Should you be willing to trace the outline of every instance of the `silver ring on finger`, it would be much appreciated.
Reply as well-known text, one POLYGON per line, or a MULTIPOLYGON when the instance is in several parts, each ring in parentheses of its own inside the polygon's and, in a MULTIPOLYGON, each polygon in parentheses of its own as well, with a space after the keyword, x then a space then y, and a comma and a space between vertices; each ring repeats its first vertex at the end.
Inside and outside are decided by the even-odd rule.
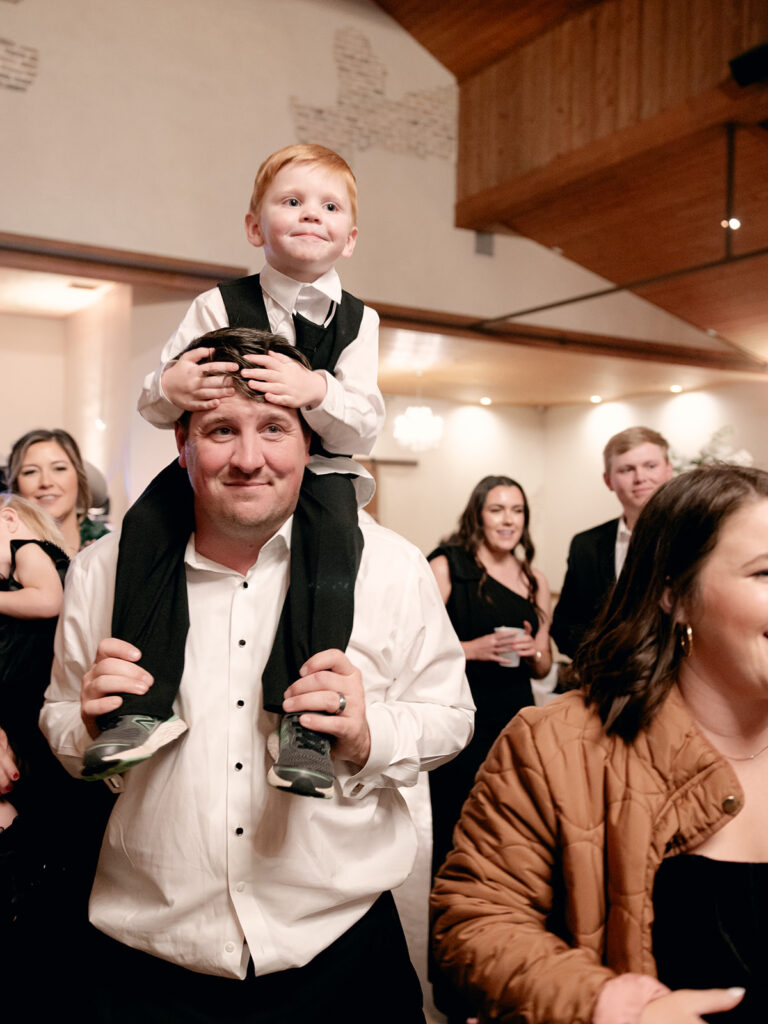
POLYGON ((337 710, 333 713, 336 715, 341 715, 344 711, 346 707, 347 703, 346 696, 342 693, 338 693, 339 702, 337 710))

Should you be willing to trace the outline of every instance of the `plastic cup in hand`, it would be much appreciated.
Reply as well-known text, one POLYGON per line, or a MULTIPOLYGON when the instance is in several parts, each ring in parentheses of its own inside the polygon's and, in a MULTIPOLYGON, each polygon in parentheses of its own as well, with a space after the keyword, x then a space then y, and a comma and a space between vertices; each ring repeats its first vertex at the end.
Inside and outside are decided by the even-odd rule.
MULTIPOLYGON (((503 667, 518 667, 520 663, 520 655, 515 651, 507 651, 502 653, 499 664, 503 667)), ((494 632, 507 634, 511 639, 525 634, 525 629, 518 627, 512 627, 501 626, 495 627, 494 632)))

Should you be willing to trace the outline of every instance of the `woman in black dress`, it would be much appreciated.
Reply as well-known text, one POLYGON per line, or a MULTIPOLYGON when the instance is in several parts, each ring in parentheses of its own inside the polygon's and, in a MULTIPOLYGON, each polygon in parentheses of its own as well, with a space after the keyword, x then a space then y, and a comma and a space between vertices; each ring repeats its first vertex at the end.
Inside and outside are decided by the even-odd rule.
POLYGON ((61 1007, 61 987, 78 961, 87 929, 87 900, 104 825, 113 799, 105 786, 96 791, 71 778, 57 761, 38 727, 38 717, 50 676, 55 629, 63 595, 63 582, 69 560, 63 548, 65 541, 53 520, 33 502, 13 494, 0 494, 0 947, 4 952, 3 965, 9 977, 28 969, 31 950, 43 942, 52 955, 46 960, 46 982, 24 996, 27 1015, 34 1019, 72 1020, 69 1009, 61 1007))
MULTIPOLYGON (((439 868, 452 845, 452 833, 477 772, 500 731, 521 708, 534 703, 530 679, 544 677, 551 668, 549 629, 551 618, 551 598, 546 578, 531 565, 535 551, 529 535, 529 508, 523 489, 517 482, 506 476, 486 476, 475 486, 455 532, 428 556, 451 620, 467 657, 467 676, 476 708, 474 735, 469 745, 454 759, 429 774, 433 822, 433 875, 439 868), (513 627, 517 635, 503 630, 498 627, 513 627)), ((464 1021, 468 1014, 437 977, 433 979, 436 1005, 449 1015, 449 1021, 464 1021)))

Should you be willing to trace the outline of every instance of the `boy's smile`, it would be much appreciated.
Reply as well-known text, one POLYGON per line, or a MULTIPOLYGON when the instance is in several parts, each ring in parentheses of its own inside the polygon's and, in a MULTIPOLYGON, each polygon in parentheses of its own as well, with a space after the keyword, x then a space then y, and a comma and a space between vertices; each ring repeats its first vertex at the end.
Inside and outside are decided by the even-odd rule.
POLYGON ((266 260, 274 269, 298 281, 311 282, 330 270, 341 256, 351 256, 357 237, 357 230, 352 221, 352 210, 347 186, 343 176, 317 165, 305 163, 294 163, 286 166, 278 173, 268 187, 257 215, 250 213, 246 216, 246 228, 249 241, 256 246, 263 246, 266 260))

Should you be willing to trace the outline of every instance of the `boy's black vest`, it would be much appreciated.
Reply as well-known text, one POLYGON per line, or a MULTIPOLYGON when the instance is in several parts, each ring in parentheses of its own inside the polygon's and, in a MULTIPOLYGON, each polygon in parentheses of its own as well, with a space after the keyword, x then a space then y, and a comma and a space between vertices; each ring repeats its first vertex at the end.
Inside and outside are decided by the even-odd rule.
MULTIPOLYGON (((313 370, 321 369, 333 374, 339 357, 344 349, 358 337, 364 309, 363 301, 342 290, 342 298, 333 318, 327 327, 312 322, 298 313, 292 314, 296 333, 296 346, 307 358, 313 370)), ((271 330, 258 274, 219 284, 230 327, 249 327, 269 332, 271 330)), ((331 454, 324 451, 317 436, 313 435, 310 450, 312 454, 331 454)))
MULTIPOLYGON (((313 323, 297 313, 293 315, 297 338, 296 345, 308 359, 313 370, 323 369, 333 374, 340 354, 358 336, 364 309, 363 302, 343 290, 341 301, 331 322, 327 327, 313 323)), ((219 284, 230 327, 249 327, 271 332, 258 273, 231 282, 219 284)))

